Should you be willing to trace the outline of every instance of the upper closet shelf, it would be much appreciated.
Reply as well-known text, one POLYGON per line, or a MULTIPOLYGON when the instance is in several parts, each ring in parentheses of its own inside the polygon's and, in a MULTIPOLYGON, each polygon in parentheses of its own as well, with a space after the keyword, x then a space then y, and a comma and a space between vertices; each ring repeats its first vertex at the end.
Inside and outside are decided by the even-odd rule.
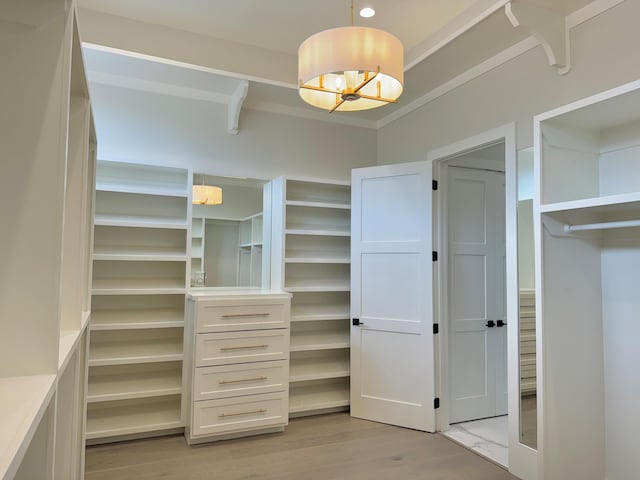
POLYGON ((184 314, 183 310, 175 309, 132 309, 130 310, 123 309, 119 310, 106 310, 94 311, 92 314, 91 331, 112 330, 139 329, 171 328, 184 326, 184 314))
POLYGON ((335 304, 311 304, 297 305, 293 304, 291 311, 291 322, 299 322, 323 320, 340 320, 349 319, 350 316, 349 305, 335 304))
POLYGON ((350 230, 349 226, 316 225, 292 225, 285 230, 285 234, 290 235, 306 235, 329 236, 335 236, 350 237, 350 230))
POLYGON ((0 423, 1 427, 0 432, 0 478, 5 479, 12 478, 19 466, 37 428, 49 404, 54 391, 55 375, 35 375, 31 376, 11 377, 0 378, 0 423))
POLYGON ((103 246, 95 245, 93 259, 97 260, 146 261, 187 261, 187 255, 184 248, 177 247, 173 248, 172 247, 122 246, 103 246))
POLYGON ((605 196, 585 199, 547 204, 540 205, 540 213, 546 213, 576 210, 584 210, 588 209, 595 213, 600 213, 604 215, 612 213, 617 213, 634 210, 640 212, 640 192, 629 193, 605 196))
POLYGON ((117 215, 95 214, 95 226, 129 227, 159 228, 162 229, 187 229, 189 226, 185 218, 159 217, 147 217, 132 215, 117 215))
POLYGON ((126 193, 141 194, 157 196, 177 197, 184 198, 188 197, 189 193, 184 187, 168 188, 148 186, 144 187, 142 186, 100 182, 96 184, 96 190, 104 192, 126 193))
POLYGON ((186 290, 183 279, 179 278, 160 278, 156 279, 142 278, 124 278, 94 279, 92 293, 94 295, 134 295, 145 294, 149 295, 156 294, 184 294, 186 290))
POLYGON ((287 200, 286 203, 287 206, 294 206, 307 207, 318 208, 341 209, 350 210, 351 208, 350 204, 339 203, 331 202, 309 201, 287 200))

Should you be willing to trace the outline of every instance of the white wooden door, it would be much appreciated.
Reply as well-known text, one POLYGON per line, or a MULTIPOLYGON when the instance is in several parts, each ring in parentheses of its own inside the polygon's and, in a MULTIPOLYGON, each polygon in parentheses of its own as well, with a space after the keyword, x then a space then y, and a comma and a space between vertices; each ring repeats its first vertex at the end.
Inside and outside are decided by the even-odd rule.
POLYGON ((435 387, 433 326, 432 207, 432 167, 430 161, 357 169, 352 172, 351 307, 351 414, 356 417, 426 431, 435 431, 434 391, 435 387))
POLYGON ((500 173, 462 168, 449 167, 447 177, 448 233, 449 351, 450 423, 507 414, 506 328, 505 263, 505 225, 504 174, 500 173))

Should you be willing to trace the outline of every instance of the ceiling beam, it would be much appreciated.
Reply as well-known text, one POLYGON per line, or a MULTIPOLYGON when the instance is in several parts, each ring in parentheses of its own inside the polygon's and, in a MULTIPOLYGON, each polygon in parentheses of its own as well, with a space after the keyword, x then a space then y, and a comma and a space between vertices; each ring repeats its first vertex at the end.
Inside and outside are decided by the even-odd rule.
POLYGON ((132 53, 132 55, 147 58, 162 59, 168 63, 196 66, 201 70, 240 79, 259 82, 282 87, 297 89, 297 56, 241 44, 191 32, 80 8, 78 12, 82 29, 83 42, 132 53))

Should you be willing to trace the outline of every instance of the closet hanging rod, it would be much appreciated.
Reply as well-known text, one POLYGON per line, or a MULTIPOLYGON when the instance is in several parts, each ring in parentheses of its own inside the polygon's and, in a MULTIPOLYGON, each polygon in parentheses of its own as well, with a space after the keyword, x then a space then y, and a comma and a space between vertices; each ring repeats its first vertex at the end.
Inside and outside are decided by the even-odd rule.
POLYGON ((567 233, 571 232, 593 230, 621 228, 640 227, 640 220, 628 220, 626 221, 615 221, 599 223, 586 224, 578 225, 564 224, 564 229, 567 233))

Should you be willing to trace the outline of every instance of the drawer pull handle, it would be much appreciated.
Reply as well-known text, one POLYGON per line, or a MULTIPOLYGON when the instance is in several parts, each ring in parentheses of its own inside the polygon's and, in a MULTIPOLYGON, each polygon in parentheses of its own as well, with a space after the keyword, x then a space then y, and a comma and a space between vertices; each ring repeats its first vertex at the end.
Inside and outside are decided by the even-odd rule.
POLYGON ((249 318, 266 317, 270 315, 267 313, 250 313, 248 314, 226 314, 221 316, 221 318, 249 318))
POLYGON ((267 379, 267 377, 264 376, 252 378, 247 379, 229 380, 221 380, 218 385, 234 384, 241 383, 258 381, 262 381, 267 379))
POLYGON ((223 351, 243 350, 252 349, 257 349, 266 348, 269 346, 266 344, 262 344, 260 345, 251 345, 241 346, 225 347, 221 347, 220 350, 223 351))
POLYGON ((235 413, 227 414, 223 413, 219 415, 219 418, 231 417, 249 415, 266 413, 268 411, 265 409, 258 409, 258 410, 246 412, 235 413))

